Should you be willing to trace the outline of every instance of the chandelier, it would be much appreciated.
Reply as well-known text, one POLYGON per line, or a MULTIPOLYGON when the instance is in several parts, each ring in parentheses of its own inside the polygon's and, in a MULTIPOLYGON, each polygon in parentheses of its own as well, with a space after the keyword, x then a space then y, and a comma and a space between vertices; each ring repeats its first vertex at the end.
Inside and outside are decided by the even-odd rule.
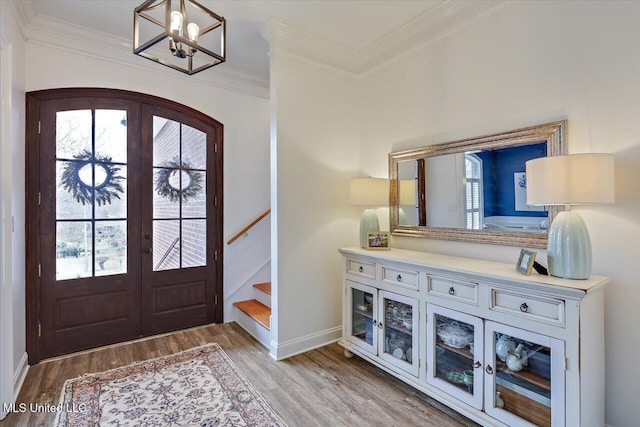
POLYGON ((134 10, 134 25, 133 52, 138 55, 187 74, 192 75, 226 61, 226 20, 193 0, 147 0, 134 10), (168 44, 160 43, 164 40, 168 40, 168 44))

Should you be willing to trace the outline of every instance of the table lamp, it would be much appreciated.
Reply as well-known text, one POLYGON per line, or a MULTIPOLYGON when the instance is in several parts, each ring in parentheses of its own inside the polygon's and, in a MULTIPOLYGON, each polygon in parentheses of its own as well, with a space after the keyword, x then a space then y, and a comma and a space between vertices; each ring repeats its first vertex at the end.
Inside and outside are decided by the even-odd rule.
POLYGON ((389 183, 388 179, 376 178, 356 178, 351 180, 350 185, 350 201, 351 205, 367 206, 361 217, 360 226, 360 246, 364 248, 366 247, 367 232, 380 230, 378 217, 373 208, 376 206, 388 206, 389 202, 389 183))
MULTIPOLYGON (((526 162, 527 195, 527 205, 584 205, 614 203, 615 182, 614 171, 614 157, 610 154, 592 153, 538 158, 526 162)), ((585 223, 578 213, 567 211, 559 213, 552 222, 548 235, 547 257, 549 273, 554 276, 572 279, 588 279, 591 273, 592 257, 590 237, 585 223)))
POLYGON ((411 206, 415 208, 416 192, 416 186, 415 179, 409 179, 405 180, 399 180, 399 216, 398 225, 408 225, 408 221, 406 215, 402 206, 411 206))

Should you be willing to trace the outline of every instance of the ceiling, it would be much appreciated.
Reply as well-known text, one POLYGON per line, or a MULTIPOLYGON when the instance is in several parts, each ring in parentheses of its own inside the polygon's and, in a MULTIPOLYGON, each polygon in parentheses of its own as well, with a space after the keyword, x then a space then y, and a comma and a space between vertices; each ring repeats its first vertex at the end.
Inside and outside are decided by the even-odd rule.
MULTIPOLYGON (((264 77, 268 76, 268 44, 260 34, 260 30, 271 20, 276 20, 288 25, 314 34, 319 37, 356 51, 361 51, 384 39, 385 35, 404 26, 433 8, 448 2, 441 0, 282 0, 254 1, 244 0, 199 0, 202 5, 225 17, 227 21, 227 62, 223 66, 244 71, 264 77)), ((144 0, 21 0, 29 14, 45 15, 131 41, 133 29, 133 10, 144 0)))

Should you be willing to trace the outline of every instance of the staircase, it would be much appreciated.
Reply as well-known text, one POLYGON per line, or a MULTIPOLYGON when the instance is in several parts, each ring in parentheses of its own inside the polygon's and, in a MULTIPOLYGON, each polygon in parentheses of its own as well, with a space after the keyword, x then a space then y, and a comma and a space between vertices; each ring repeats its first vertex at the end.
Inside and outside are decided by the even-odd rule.
POLYGON ((253 284, 255 298, 250 300, 234 302, 233 305, 236 309, 235 318, 236 322, 246 330, 262 344, 268 348, 270 344, 271 290, 271 282, 253 284))

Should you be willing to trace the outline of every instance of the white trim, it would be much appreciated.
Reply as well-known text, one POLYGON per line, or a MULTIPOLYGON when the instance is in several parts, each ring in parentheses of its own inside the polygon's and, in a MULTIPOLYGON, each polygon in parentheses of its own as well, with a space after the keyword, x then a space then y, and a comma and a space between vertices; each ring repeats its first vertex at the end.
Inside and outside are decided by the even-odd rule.
MULTIPOLYGON (((13 305, 11 253, 12 242, 11 237, 11 171, 11 105, 12 49, 10 37, 0 22, 0 149, 0 344, 0 398, 0 403, 14 403, 13 396, 13 347, 14 342, 13 321, 13 305)), ((0 414, 0 419, 4 419, 7 414, 2 408, 0 414)))
POLYGON ((25 352, 20 360, 19 364, 14 374, 13 381, 14 401, 17 401, 18 396, 30 367, 28 364, 28 354, 25 352))
POLYGON ((267 23, 259 32, 269 42, 271 51, 283 52, 313 64, 321 64, 332 69, 340 70, 348 75, 362 77, 390 64, 440 39, 458 31, 490 14, 502 9, 512 3, 502 0, 469 1, 461 0, 449 0, 430 8, 407 23, 384 35, 363 49, 359 50, 350 48, 312 33, 275 20, 267 23))
POLYGON ((342 325, 336 327, 280 343, 271 340, 271 357, 278 361, 333 343, 341 339, 342 335, 342 325))

